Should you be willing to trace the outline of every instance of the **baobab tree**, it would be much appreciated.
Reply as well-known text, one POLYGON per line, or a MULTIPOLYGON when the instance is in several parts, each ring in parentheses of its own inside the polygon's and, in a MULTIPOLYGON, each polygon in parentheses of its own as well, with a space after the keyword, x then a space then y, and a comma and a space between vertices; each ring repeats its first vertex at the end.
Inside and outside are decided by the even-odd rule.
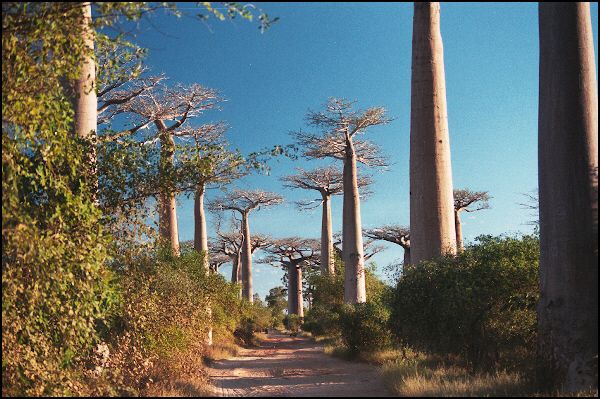
POLYGON ((82 138, 88 138, 96 134, 97 128, 97 113, 96 72, 96 67, 94 57, 94 39, 95 33, 92 24, 92 16, 91 3, 81 3, 82 17, 80 27, 85 49, 80 65, 80 71, 79 76, 75 84, 75 92, 76 96, 75 107, 75 130, 77 135, 82 138))
POLYGON ((322 129, 322 134, 313 134, 298 132, 294 134, 299 145, 304 148, 303 155, 308 158, 333 158, 343 161, 343 231, 345 275, 344 294, 344 302, 355 303, 366 302, 366 294, 364 268, 364 261, 357 163, 361 163, 368 166, 386 166, 385 160, 380 154, 378 146, 367 141, 356 140, 356 135, 364 133, 371 127, 388 123, 390 119, 385 116, 385 109, 381 107, 375 107, 362 111, 352 109, 353 103, 344 99, 330 98, 326 105, 324 111, 308 113, 306 118, 309 125, 322 129))
MULTIPOLYGON (((179 254, 179 246, 176 209, 177 178, 175 164, 175 156, 176 148, 175 137, 180 134, 190 134, 190 130, 185 125, 190 118, 197 116, 206 110, 215 108, 220 99, 216 91, 197 84, 187 86, 179 85, 168 87, 160 83, 152 90, 146 91, 138 95, 123 105, 121 112, 126 112, 131 116, 135 126, 155 126, 155 133, 144 140, 148 142, 160 142, 159 178, 161 186, 159 197, 159 233, 161 238, 168 242, 175 254, 179 254)), ((200 131, 214 129, 214 124, 210 124, 194 129, 200 131)))
MULTIPOLYGON (((245 160, 238 151, 231 151, 227 150, 228 144, 224 137, 226 126, 222 122, 213 124, 206 124, 198 128, 189 128, 177 133, 183 142, 187 142, 179 156, 183 172, 191 183, 189 187, 181 189, 184 191, 192 191, 194 195, 194 249, 200 253, 208 254, 208 241, 204 203, 205 194, 207 189, 220 188, 247 174, 248 170, 245 160)), ((205 256, 205 267, 208 267, 209 261, 208 256, 205 256)))
POLYGON ((302 270, 304 266, 318 262, 319 256, 318 252, 320 243, 316 240, 312 239, 305 239, 297 237, 286 238, 274 240, 267 246, 263 249, 268 255, 259 262, 266 263, 283 267, 287 270, 288 282, 288 314, 297 314, 302 321, 304 315, 303 307, 302 270))
POLYGON ((460 212, 473 212, 486 209, 489 209, 489 199, 491 198, 487 191, 473 191, 466 189, 455 189, 453 193, 454 199, 454 210, 457 251, 464 251, 464 246, 462 232, 462 227, 460 217, 460 212))
POLYGON ((598 143, 598 112, 595 55, 589 3, 539 3, 540 73, 539 86, 538 163, 540 230, 540 282, 541 296, 538 308, 539 337, 540 353, 547 362, 555 383, 568 391, 597 389, 598 377, 598 143))
MULTIPOLYGON (((320 255, 321 253, 320 265, 322 274, 333 274, 335 271, 335 264, 333 254, 333 236, 331 214, 331 196, 343 193, 343 176, 341 171, 333 166, 322 167, 309 171, 298 168, 298 173, 293 175, 286 176, 281 179, 286 187, 317 191, 322 195, 320 199, 307 202, 297 202, 300 208, 307 209, 322 205, 321 246, 320 255)), ((369 176, 363 176, 358 178, 358 187, 361 188, 368 185, 372 182, 369 176)))
POLYGON ((362 232, 365 236, 374 240, 378 240, 390 242, 398 245, 402 247, 404 251, 404 255, 403 264, 405 267, 411 264, 410 245, 410 232, 407 227, 396 225, 387 225, 377 228, 366 229, 362 232))
MULTIPOLYGON (((242 283, 241 252, 244 241, 244 237, 241 230, 235 231, 222 232, 217 230, 217 237, 211 246, 218 252, 227 256, 232 264, 231 283, 242 283)), ((256 250, 268 245, 271 239, 268 235, 260 234, 253 234, 251 238, 251 253, 253 254, 256 250)))
POLYGON ((211 251, 209 266, 209 268, 210 272, 214 273, 218 273, 219 268, 223 265, 229 262, 230 262, 230 260, 229 256, 219 252, 215 249, 214 251, 211 251))
POLYGON ((238 212, 242 218, 242 227, 243 243, 241 251, 242 281, 243 285, 242 290, 242 296, 252 303, 253 299, 252 264, 252 241, 249 224, 249 215, 252 210, 274 206, 283 202, 283 198, 276 193, 259 190, 241 190, 237 189, 227 193, 222 197, 216 198, 208 203, 209 209, 216 211, 230 210, 238 212))
POLYGON ((450 149, 448 128, 442 39, 440 32, 440 5, 436 2, 414 3, 412 51, 411 104, 410 139, 410 219, 411 241, 411 261, 416 265, 423 260, 435 258, 448 253, 456 253, 456 238, 453 207, 453 196, 450 149))

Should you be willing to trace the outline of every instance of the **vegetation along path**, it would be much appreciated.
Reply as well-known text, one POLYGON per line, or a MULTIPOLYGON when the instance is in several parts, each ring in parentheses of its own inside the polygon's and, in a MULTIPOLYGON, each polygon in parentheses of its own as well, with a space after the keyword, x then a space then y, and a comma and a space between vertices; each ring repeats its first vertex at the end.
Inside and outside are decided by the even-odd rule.
POLYGON ((211 379, 216 388, 218 396, 379 396, 390 396, 376 367, 369 364, 345 361, 325 354, 322 346, 307 338, 294 337, 271 331, 259 348, 243 349, 238 357, 213 363, 209 371, 211 379))

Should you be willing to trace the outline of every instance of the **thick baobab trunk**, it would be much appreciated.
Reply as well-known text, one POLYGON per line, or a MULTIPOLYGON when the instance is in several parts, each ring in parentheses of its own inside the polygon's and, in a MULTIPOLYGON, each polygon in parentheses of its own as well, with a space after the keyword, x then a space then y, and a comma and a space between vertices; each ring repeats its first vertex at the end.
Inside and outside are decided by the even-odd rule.
MULTIPOLYGON (((206 270, 210 269, 209 261, 208 246, 206 227, 206 219, 204 209, 204 198, 205 188, 203 184, 198 184, 195 194, 194 209, 194 248, 197 252, 202 254, 203 258, 202 257, 203 266, 206 270)), ((210 321, 207 336, 206 345, 213 345, 212 309, 210 303, 207 307, 207 314, 210 321)))
POLYGON ((233 283, 237 283, 241 281, 240 275, 241 271, 240 262, 240 258, 239 254, 235 254, 237 255, 230 256, 230 258, 232 262, 232 269, 231 282, 233 283))
POLYGON ((205 268, 209 269, 208 246, 208 241, 206 225, 206 218, 204 208, 204 200, 205 188, 203 184, 199 184, 196 190, 194 205, 194 248, 197 252, 202 253, 204 257, 203 260, 205 268))
POLYGON ((335 266, 333 252, 333 237, 331 215, 331 196, 322 192, 323 206, 321 240, 321 258, 320 260, 321 274, 328 274, 333 275, 335 271, 335 266))
POLYGON ((363 246, 360 207, 360 200, 357 181, 357 174, 356 157, 351 137, 347 137, 343 173, 343 185, 344 189, 343 200, 343 243, 342 254, 345 267, 344 301, 348 303, 361 303, 366 301, 366 295, 363 246))
POLYGON ((287 263, 288 271, 288 314, 297 314, 301 321, 304 317, 303 310, 302 276, 302 270, 298 263, 294 261, 287 263))
POLYGON ((464 250, 464 246, 462 232, 462 227, 460 217, 460 211, 455 210, 454 212, 455 222, 455 230, 456 238, 457 252, 461 252, 464 250))
MULTIPOLYGON (((179 248, 178 229, 176 209, 176 198, 174 193, 164 189, 164 192, 159 197, 160 206, 159 221, 159 233, 162 239, 169 243, 174 255, 179 256, 179 248)), ((172 136, 168 133, 165 125, 163 121, 159 120, 154 122, 159 130, 161 147, 160 154, 161 158, 160 163, 161 174, 165 174, 172 168, 174 160, 174 148, 175 144, 172 136)))
POLYGON ((414 3, 412 55, 411 110, 410 157, 410 220, 412 261, 415 265, 421 261, 456 252, 456 245, 450 147, 447 117, 445 80, 442 41, 440 31, 440 3, 414 3))
POLYGON ((596 73, 589 3, 539 3, 540 50, 539 133, 538 143, 540 234, 541 253, 540 262, 540 282, 541 296, 538 308, 539 347, 541 355, 546 361, 554 383, 568 391, 597 389, 598 343, 598 160, 598 114, 596 73))
POLYGON ((248 213, 243 213, 242 217, 243 229, 243 242, 241 255, 242 259, 242 297, 247 299, 248 301, 253 302, 252 266, 252 262, 251 239, 249 226, 248 213))
POLYGON ((82 10, 83 14, 82 25, 82 35, 86 49, 86 55, 82 58, 79 77, 75 85, 76 94, 75 113, 75 126, 78 137, 86 138, 96 133, 97 129, 97 103, 95 62, 93 57, 94 45, 94 32, 90 25, 92 22, 91 3, 83 3, 82 10))
MULTIPOLYGON (((81 33, 85 48, 85 52, 81 60, 79 76, 74 85, 75 93, 74 93, 75 131, 80 138, 87 139, 91 139, 96 135, 97 129, 97 102, 95 61, 93 56, 94 50, 94 41, 95 35, 91 25, 92 21, 91 3, 83 3, 82 8, 82 12, 83 16, 81 24, 81 33)), ((96 160, 96 150, 94 143, 86 155, 86 162, 88 166, 87 173, 89 173, 91 188, 91 198, 95 203, 97 199, 98 183, 96 160)))
POLYGON ((403 246, 404 253, 403 262, 403 266, 406 266, 411 264, 411 260, 410 247, 403 246))

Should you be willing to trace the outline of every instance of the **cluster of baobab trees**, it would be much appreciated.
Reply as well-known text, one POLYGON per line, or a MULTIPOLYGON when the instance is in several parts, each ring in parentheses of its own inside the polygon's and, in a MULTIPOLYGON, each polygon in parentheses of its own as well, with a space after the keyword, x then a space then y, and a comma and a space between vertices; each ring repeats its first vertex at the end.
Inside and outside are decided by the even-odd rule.
MULTIPOLYGON (((541 241, 540 280, 541 299, 538 308, 540 353, 555 374, 555 381, 572 391, 597 386, 598 322, 598 230, 597 143, 598 121, 596 73, 589 3, 540 3, 539 8, 540 63, 538 133, 540 237, 541 241)), ((438 3, 415 3, 413 22, 410 135, 410 230, 396 226, 366 230, 366 236, 398 243, 406 250, 405 263, 417 265, 422 261, 457 252, 463 248, 459 214, 464 211, 484 208, 488 199, 483 194, 474 198, 453 192, 442 39, 440 32, 440 7, 438 3)), ((390 122, 383 108, 370 108, 364 111, 352 110, 352 103, 339 99, 330 99, 324 111, 308 113, 307 120, 312 127, 322 129, 320 134, 295 133, 295 137, 307 158, 332 158, 343 163, 342 173, 332 169, 302 171, 285 179, 287 185, 321 192, 323 219, 319 258, 321 271, 332 272, 333 237, 331 233, 330 196, 343 193, 342 259, 345 265, 345 302, 366 302, 363 233, 361 221, 359 188, 368 184, 358 176, 357 163, 373 167, 386 165, 376 144, 356 138, 372 127, 390 122)), ((125 112, 137 115, 138 124, 124 132, 131 135, 143 127, 154 126, 156 134, 147 141, 160 143, 161 171, 165 176, 172 172, 175 136, 187 137, 199 143, 212 135, 222 133, 223 127, 218 124, 192 128, 185 124, 188 118, 214 106, 219 98, 215 92, 197 85, 172 89, 162 85, 159 78, 143 80, 126 92, 110 86, 98 93, 106 98, 99 108, 96 92, 94 61, 91 56, 82 63, 80 79, 74 87, 78 94, 75 105, 77 134, 86 138, 97 131, 99 114, 114 115, 125 112)), ((257 191, 248 192, 237 190, 211 202, 212 209, 237 211, 241 216, 242 232, 235 245, 227 246, 227 255, 234 259, 235 279, 242 279, 244 297, 252 298, 252 254, 253 248, 248 217, 252 210, 281 203, 282 198, 276 194, 257 191)), ((199 178, 187 190, 194 190, 196 219, 195 249, 208 253, 203 201, 206 185, 225 176, 228 182, 236 167, 225 161, 224 174, 214 171, 209 179, 199 178)), ((175 253, 179 251, 175 210, 175 194, 183 188, 160 191, 160 235, 170 242, 175 253)), ((295 240, 300 248, 281 242, 272 242, 270 251, 284 265, 294 264, 299 259, 315 257, 314 244, 295 240)), ((91 8, 88 4, 83 6, 82 35, 93 50, 93 33, 89 27, 91 8)), ((197 156, 202 158, 204 146, 199 144, 197 156)))
MULTIPOLYGON (((539 84, 538 145, 538 167, 541 257, 540 262, 540 283, 541 297, 538 307, 539 352, 553 374, 554 381, 568 390, 597 388, 598 336, 598 160, 597 136, 598 130, 597 88, 593 38, 589 3, 539 3, 540 79, 539 84)), ((417 264, 421 261, 457 251, 461 245, 458 235, 460 228, 453 200, 450 155, 442 42, 440 32, 440 8, 438 3, 414 3, 411 96, 410 174, 410 230, 411 262, 417 264)))

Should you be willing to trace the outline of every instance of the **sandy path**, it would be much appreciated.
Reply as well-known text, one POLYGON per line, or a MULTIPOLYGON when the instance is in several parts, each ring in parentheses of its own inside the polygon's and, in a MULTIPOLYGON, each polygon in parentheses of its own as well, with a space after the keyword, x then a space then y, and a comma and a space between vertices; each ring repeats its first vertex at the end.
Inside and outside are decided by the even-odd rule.
POLYGON ((238 357, 213 363, 209 372, 212 383, 216 386, 216 396, 386 396, 391 396, 384 387, 383 382, 375 366, 338 359, 323 353, 323 347, 306 338, 294 338, 275 332, 270 332, 267 340, 259 348, 243 349, 238 357))

